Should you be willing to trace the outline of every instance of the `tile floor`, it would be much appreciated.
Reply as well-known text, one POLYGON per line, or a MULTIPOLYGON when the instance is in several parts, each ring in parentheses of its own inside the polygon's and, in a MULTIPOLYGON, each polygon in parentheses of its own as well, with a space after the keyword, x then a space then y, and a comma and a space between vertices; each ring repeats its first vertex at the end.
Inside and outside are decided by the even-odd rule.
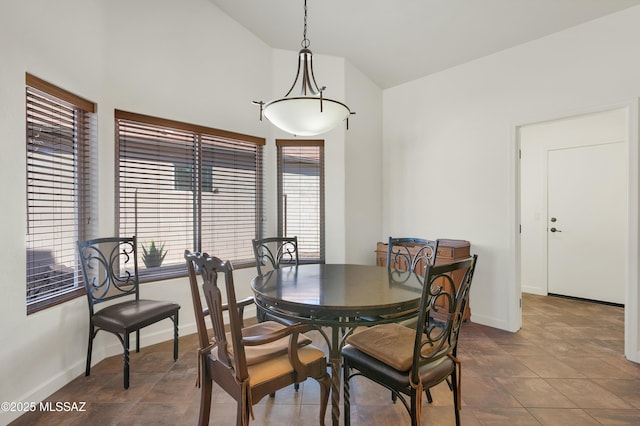
MULTIPOLYGON (((625 360, 623 353, 623 308, 552 297, 523 295, 523 328, 517 333, 511 333, 468 322, 464 324, 458 352, 463 364, 462 392, 463 408, 461 412, 463 425, 640 425, 640 366, 625 360)), ((49 397, 48 401, 87 402, 87 411, 78 413, 37 412, 25 414, 11 425, 197 425, 200 391, 194 387, 196 375, 196 338, 192 335, 181 337, 179 360, 174 364, 171 355, 171 342, 154 345, 132 355, 131 389, 123 391, 121 356, 107 358, 95 366, 90 377, 80 376, 49 397)), ((319 385, 308 379, 296 393, 292 387, 279 391, 274 398, 265 398, 254 407, 255 425, 317 425, 319 385)), ((352 425, 409 425, 409 418, 402 405, 391 403, 389 392, 360 378, 352 380, 352 425)), ((425 402, 424 425, 454 425, 451 393, 444 384, 432 389, 433 404, 425 402)), ((233 425, 235 421, 235 403, 219 389, 214 389, 211 425, 233 425)), ((325 417, 330 425, 330 408, 325 417)))

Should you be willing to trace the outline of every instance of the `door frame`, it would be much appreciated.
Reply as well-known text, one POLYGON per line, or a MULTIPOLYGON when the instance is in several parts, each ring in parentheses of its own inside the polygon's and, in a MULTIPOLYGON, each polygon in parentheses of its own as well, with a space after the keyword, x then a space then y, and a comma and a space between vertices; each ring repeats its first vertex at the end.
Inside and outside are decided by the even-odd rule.
POLYGON ((521 174, 519 129, 524 126, 559 120, 618 109, 624 109, 627 114, 626 142, 628 175, 627 247, 624 321, 625 357, 629 360, 640 363, 640 323, 639 319, 640 295, 638 282, 639 272, 638 254, 640 250, 640 239, 638 235, 640 217, 638 204, 640 200, 638 179, 640 166, 639 149, 639 97, 622 102, 584 109, 579 111, 560 112, 537 117, 525 117, 510 124, 512 142, 510 146, 512 163, 510 181, 512 199, 510 216, 513 220, 510 231, 511 259, 512 270, 509 291, 509 329, 514 332, 522 327, 521 288, 521 240, 520 235, 521 213, 520 209, 521 193, 520 172, 521 174))

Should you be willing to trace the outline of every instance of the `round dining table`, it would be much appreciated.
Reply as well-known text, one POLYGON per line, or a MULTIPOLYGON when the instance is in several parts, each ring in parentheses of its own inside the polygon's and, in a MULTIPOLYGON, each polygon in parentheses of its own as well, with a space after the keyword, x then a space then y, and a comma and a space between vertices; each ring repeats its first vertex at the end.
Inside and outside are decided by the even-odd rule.
POLYGON ((415 312, 419 306, 422 293, 422 277, 412 272, 402 272, 378 266, 343 264, 303 264, 298 266, 281 267, 254 278, 251 283, 256 305, 270 316, 293 322, 299 322, 308 324, 319 332, 327 342, 331 369, 332 388, 331 392, 332 412, 332 424, 338 425, 340 411, 341 351, 348 336, 359 326, 370 326, 382 323, 396 322, 415 317, 415 312), (324 331, 330 328, 330 336, 324 331))

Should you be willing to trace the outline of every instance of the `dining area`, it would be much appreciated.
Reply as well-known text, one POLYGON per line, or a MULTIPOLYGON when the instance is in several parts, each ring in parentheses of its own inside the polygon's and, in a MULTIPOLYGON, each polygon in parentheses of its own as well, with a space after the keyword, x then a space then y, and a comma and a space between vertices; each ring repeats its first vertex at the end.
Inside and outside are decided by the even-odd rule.
POLYGON ((252 280, 253 300, 236 301, 232 264, 207 254, 185 251, 198 327, 200 364, 198 382, 203 377, 199 424, 210 424, 212 381, 222 386, 237 402, 236 425, 246 424, 254 418, 253 405, 267 395, 274 396, 280 388, 294 384, 297 391, 300 382, 312 377, 320 384, 319 423, 323 425, 329 394, 331 398, 331 425, 340 424, 341 391, 345 425, 350 424, 350 397, 349 384, 352 369, 391 390, 392 402, 401 401, 410 415, 412 425, 422 424, 422 393, 432 403, 430 388, 445 380, 453 394, 456 425, 460 423, 460 363, 456 357, 457 343, 477 257, 473 256, 453 263, 435 266, 438 242, 411 238, 389 238, 387 267, 362 265, 328 264, 299 264, 295 237, 291 239, 272 238, 253 242, 259 275, 252 280), (245 327, 243 315, 248 303, 254 303, 258 311, 258 323, 245 327), (317 347, 304 341, 308 331, 318 332, 324 342, 317 347), (207 333, 203 312, 209 314, 213 325, 213 338, 207 333), (273 345, 283 335, 290 335, 288 347, 273 345), (201 280, 207 305, 204 311, 198 285, 201 280), (224 323, 223 310, 229 315, 228 332, 224 323), (282 369, 273 367, 275 361, 289 366, 282 369), (321 346, 328 355, 319 359, 321 346), (222 300, 221 293, 227 293, 227 301, 222 300), (224 287, 217 282, 224 276, 224 287))
MULTIPOLYGON (((432 402, 430 388, 445 380, 454 396, 455 418, 459 425, 459 362, 455 355, 458 329, 465 318, 475 261, 468 251, 453 262, 441 262, 448 240, 390 239, 385 265, 378 258, 354 259, 339 252, 326 254, 340 240, 325 237, 326 224, 331 224, 333 209, 325 209, 324 140, 275 139, 279 202, 277 206, 278 237, 262 238, 277 223, 264 211, 266 195, 262 161, 267 139, 139 113, 115 109, 116 164, 115 225, 113 236, 83 239, 103 234, 92 227, 92 215, 80 220, 63 239, 65 243, 49 250, 49 256, 35 256, 43 250, 29 250, 27 313, 79 311, 81 298, 88 304, 88 327, 75 323, 83 332, 72 333, 76 350, 85 340, 84 377, 91 377, 94 364, 121 349, 123 397, 134 387, 135 355, 171 333, 173 363, 180 359, 180 333, 195 331, 198 337, 196 382, 201 392, 198 424, 210 424, 214 382, 237 402, 236 423, 244 425, 254 419, 253 405, 291 384, 297 391, 309 377, 320 383, 318 422, 324 424, 324 412, 330 405, 331 423, 350 422, 349 380, 352 369, 365 374, 358 355, 347 364, 351 347, 377 361, 376 346, 357 345, 370 330, 374 333, 407 320, 402 329, 416 332, 413 346, 407 333, 400 333, 402 368, 380 361, 401 372, 404 379, 390 386, 382 376, 374 375, 370 379, 392 390, 391 403, 402 402, 415 425, 420 423, 422 394, 432 402), (62 267, 73 262, 75 275, 69 290, 51 269, 62 267), (313 345, 306 332, 319 333, 321 345, 313 345), (246 325, 244 313, 256 315, 246 325)), ((58 196, 55 185, 39 187, 36 183, 48 173, 40 164, 64 152, 39 150, 57 122, 45 112, 47 108, 65 109, 69 101, 88 118, 95 114, 96 105, 33 74, 25 73, 30 174, 29 184, 35 198, 58 196)), ((27 247, 39 247, 57 235, 44 205, 34 204, 28 212, 30 234, 27 247)), ((90 149, 93 121, 88 119, 82 142, 89 153, 81 166, 93 162, 90 149)), ((92 181, 83 178, 81 194, 91 192, 92 181)), ((69 374, 79 374, 78 361, 69 366, 69 374)), ((76 141, 65 132, 60 133, 70 144, 76 141)), ((94 209, 88 197, 84 211, 94 209)), ((64 199, 75 210, 76 201, 64 199)), ((356 251, 361 255, 367 251, 363 245, 356 251)))
MULTIPOLYGON (((300 213, 317 215, 317 248, 300 260, 301 270, 310 257, 326 265, 374 265, 387 256, 376 246, 392 235, 467 239, 479 258, 458 339, 458 360, 462 363, 461 424, 590 424, 638 421, 638 399, 638 269, 637 148, 638 40, 640 8, 634 1, 574 2, 559 15, 557 2, 530 2, 531 15, 503 0, 498 13, 474 2, 463 3, 479 13, 451 5, 434 13, 415 13, 392 2, 379 2, 381 7, 343 9, 338 2, 308 2, 317 82, 327 99, 342 101, 357 115, 321 136, 292 135, 275 127, 252 101, 266 102, 286 93, 294 77, 303 13, 301 0, 271 8, 258 1, 245 11, 258 17, 254 24, 231 12, 245 2, 208 0, 113 2, 72 0, 61 3, 15 0, 2 3, 4 54, 0 81, 6 151, 1 160, 6 206, 3 210, 1 333, 5 345, 0 354, 0 401, 24 403, 86 402, 84 411, 0 412, 0 424, 198 424, 201 388, 197 388, 199 343, 183 250, 200 251, 233 263, 237 300, 251 299, 244 312, 247 326, 271 320, 287 327, 302 323, 310 344, 323 352, 331 382, 324 424, 345 420, 343 352, 352 336, 347 325, 313 327, 302 319, 316 312, 270 293, 270 280, 259 297, 250 285, 259 284, 250 239, 303 233, 293 227, 294 203, 300 213), (541 244, 533 255, 520 243, 533 233, 543 241, 570 237, 566 222, 553 235, 547 230, 548 210, 524 210, 527 195, 547 201, 542 183, 528 182, 530 161, 520 136, 533 124, 558 123, 617 110, 624 118, 614 120, 629 160, 616 169, 626 176, 628 202, 622 212, 627 226, 624 262, 625 307, 599 306, 547 296, 544 280, 529 280, 525 266, 533 266, 535 277, 545 277, 548 257, 541 244), (140 267, 140 298, 168 303, 129 341, 127 389, 123 342, 103 329, 93 337, 76 242, 96 237, 137 235, 140 267), (409 33, 434 27, 406 24, 423 15, 442 23, 464 15, 495 35, 511 23, 510 29, 531 30, 525 40, 512 33, 490 38, 502 46, 424 74, 411 61, 437 59, 438 55, 417 55, 413 44, 441 49, 445 53, 461 53, 462 39, 441 34, 402 38, 398 58, 378 54, 389 19, 409 33), (408 78, 381 85, 374 72, 342 51, 348 40, 362 54, 365 40, 377 51, 372 56, 408 78), (276 44, 262 34, 257 23, 272 31, 292 31, 276 44), (296 201, 286 187, 294 182, 296 193, 314 194, 316 202, 296 201), (87 364, 89 339, 93 340, 91 361, 87 364), (142 261, 143 248, 149 252, 148 265, 142 261)), ((317 380, 292 378, 294 383, 254 401, 252 424, 318 424, 323 397, 317 380)), ((383 385, 359 376, 350 378, 350 424, 409 424, 410 412, 383 385)), ((422 393, 422 422, 455 425, 454 395, 446 380, 422 393)), ((235 423, 238 403, 221 386, 212 382, 210 425, 235 423)), ((338 318, 344 324, 373 319, 355 331, 386 325, 378 317, 394 314, 369 312, 364 316, 338 318)), ((419 10, 433 6, 414 1, 419 10)), ((472 40, 480 33, 468 26, 472 40)))
MULTIPOLYGON (((440 241, 415 238, 389 238, 384 265, 309 263, 299 261, 297 237, 273 237, 252 240, 257 275, 249 282, 253 297, 238 298, 233 262, 204 253, 184 250, 196 329, 196 347, 187 357, 197 362, 191 378, 200 390, 198 424, 248 424, 257 420, 253 408, 263 400, 284 399, 292 386, 294 399, 309 398, 309 388, 315 388, 318 401, 316 422, 323 424, 329 407, 331 424, 351 424, 350 383, 355 376, 364 376, 390 391, 388 405, 405 406, 413 425, 421 424, 423 394, 430 404, 433 400, 431 389, 444 382, 451 392, 455 424, 460 424, 460 362, 457 357, 457 345, 477 258, 464 251, 455 262, 437 262, 438 256, 451 241, 444 239, 442 251, 438 248, 440 241), (236 401, 235 419, 222 418, 211 407, 220 397, 219 390, 236 401), (319 387, 310 384, 314 378, 319 387)), ((94 381, 96 366, 92 367, 93 341, 103 330, 118 337, 123 348, 124 399, 138 388, 136 354, 147 352, 147 348, 140 349, 141 335, 147 326, 170 319, 174 325, 173 364, 181 363, 178 313, 190 307, 140 296, 138 272, 138 244, 135 236, 106 238, 77 242, 90 310, 89 323, 90 328, 85 378, 94 381), (130 345, 130 335, 135 332, 135 350, 130 345)), ((165 355, 162 364, 171 358, 165 355)))
MULTIPOLYGON (((587 364, 570 372, 571 360, 549 348, 541 349, 538 341, 550 332, 541 327, 550 309, 575 315, 600 315, 609 308, 603 331, 621 323, 624 312, 614 307, 545 300, 529 294, 525 299, 525 332, 514 334, 471 322, 470 291, 477 260, 466 240, 391 238, 375 247, 376 265, 300 262, 297 237, 271 237, 252 241, 256 267, 249 282, 236 279, 233 263, 205 253, 184 251, 192 306, 169 304, 170 312, 159 316, 154 304, 155 322, 174 314, 175 339, 129 351, 129 338, 119 334, 125 358, 116 355, 91 366, 91 339, 88 350, 86 373, 46 399, 44 408, 68 402, 83 409, 63 412, 40 410, 26 413, 11 424, 87 424, 193 424, 206 425, 287 424, 378 425, 393 424, 436 425, 504 423, 558 424, 578 418, 587 421, 620 416, 632 418, 636 412, 623 395, 634 398, 628 376, 640 378, 640 370, 616 357, 609 337, 595 331, 602 339, 602 353, 593 354, 610 366, 608 375, 622 376, 618 382, 590 379, 587 364), (178 336, 177 310, 194 310, 197 333, 178 336), (581 400, 582 386, 590 386, 603 400, 581 400), (251 296, 237 297, 242 288, 250 288, 251 296), (610 408, 593 409, 596 403, 610 408), (587 377, 576 382, 574 375, 587 377)), ((90 290, 112 294, 105 282, 119 289, 137 285, 137 245, 134 238, 105 238, 79 243, 88 295, 90 290), (89 248, 101 245, 102 252, 89 248)), ((593 353, 593 346, 574 339, 575 354, 593 353)), ((103 326, 89 335, 93 338, 109 321, 104 318, 90 320, 103 326)), ((119 310, 117 321, 125 321, 126 314, 119 310)))

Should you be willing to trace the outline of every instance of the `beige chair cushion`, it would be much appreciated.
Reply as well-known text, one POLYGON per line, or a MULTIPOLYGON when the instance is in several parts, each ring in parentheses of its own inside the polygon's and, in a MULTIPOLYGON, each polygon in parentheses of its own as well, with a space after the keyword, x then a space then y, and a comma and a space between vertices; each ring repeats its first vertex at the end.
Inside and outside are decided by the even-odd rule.
POLYGON ((407 371, 411 368, 413 356, 413 351, 415 335, 415 329, 411 329, 395 323, 377 325, 366 329, 352 335, 347 340, 347 342, 361 351, 381 361, 399 371, 407 371))
MULTIPOLYGON (((256 346, 245 346, 245 354, 248 366, 253 365, 264 361, 276 355, 287 353, 289 344, 290 336, 286 337, 267 344, 256 346)), ((242 331, 243 337, 258 336, 267 335, 287 327, 279 323, 272 321, 266 321, 243 328, 242 331)), ((308 345, 312 342, 306 335, 300 334, 298 338, 298 347, 302 347, 308 345)), ((227 332, 226 335, 227 342, 229 342, 229 353, 233 357, 233 349, 231 337, 231 332, 227 332)))
MULTIPOLYGON (((255 386, 261 383, 272 380, 277 377, 289 374, 294 370, 289 360, 288 354, 284 354, 277 357, 266 360, 248 367, 249 378, 250 386, 255 386)), ((316 361, 325 357, 324 351, 312 345, 308 345, 299 349, 298 354, 300 360, 303 364, 308 365, 316 361)))
MULTIPOLYGON (((368 355, 381 361, 395 369, 402 372, 408 371, 412 367, 415 336, 415 328, 409 328, 396 323, 377 325, 355 333, 348 338, 346 342, 368 355)), ((431 351, 429 345, 422 348, 422 355, 427 356, 431 351)))

